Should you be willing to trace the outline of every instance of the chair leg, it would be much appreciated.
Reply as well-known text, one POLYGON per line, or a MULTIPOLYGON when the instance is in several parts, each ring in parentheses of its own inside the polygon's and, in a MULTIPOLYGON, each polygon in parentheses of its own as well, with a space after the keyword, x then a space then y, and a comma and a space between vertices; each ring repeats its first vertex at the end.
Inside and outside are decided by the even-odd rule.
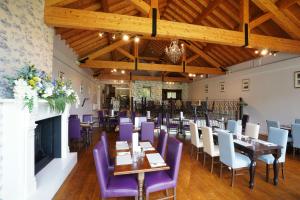
POLYGON ((235 174, 235 170, 233 169, 231 169, 232 174, 231 177, 231 186, 232 188, 234 184, 235 174))
POLYGON ((285 172, 285 164, 283 163, 281 163, 282 173, 282 177, 284 181, 285 179, 285 175, 283 174, 285 174, 284 170, 285 172))
POLYGON ((223 166, 222 162, 220 162, 220 178, 222 178, 222 170, 223 166))
POLYGON ((174 200, 176 200, 176 187, 174 187, 174 194, 173 197, 174 195, 174 200))
POLYGON ((196 151, 197 157, 196 155, 197 162, 199 159, 199 148, 198 147, 196 151))
POLYGON ((138 196, 135 196, 135 200, 138 200, 138 196))
POLYGON ((166 193, 167 198, 169 196, 169 192, 167 188, 166 191, 165 190, 166 193))
POLYGON ((211 162, 211 173, 213 173, 214 159, 214 157, 212 157, 211 162))
POLYGON ((266 164, 266 182, 270 181, 269 180, 269 166, 270 165, 266 164))
POLYGON ((203 154, 203 168, 205 165, 205 160, 206 156, 205 155, 205 151, 203 154))
POLYGON ((293 147, 293 159, 295 157, 296 149, 297 148, 293 147))

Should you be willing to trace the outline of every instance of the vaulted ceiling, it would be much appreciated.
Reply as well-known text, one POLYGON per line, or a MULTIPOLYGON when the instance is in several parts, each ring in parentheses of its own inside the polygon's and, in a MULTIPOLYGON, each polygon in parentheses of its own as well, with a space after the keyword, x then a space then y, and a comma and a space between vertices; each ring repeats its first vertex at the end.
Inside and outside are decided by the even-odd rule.
MULTIPOLYGON (((86 26, 84 17, 95 12, 103 13, 111 13, 123 15, 151 18, 153 8, 158 8, 158 19, 173 22, 182 22, 188 24, 202 25, 200 27, 216 27, 215 38, 222 37, 222 32, 217 31, 225 31, 224 38, 227 33, 226 30, 233 30, 237 35, 239 31, 245 33, 248 29, 249 35, 242 34, 241 38, 247 37, 246 48, 239 44, 238 38, 231 38, 232 41, 220 42, 204 38, 197 40, 193 40, 197 35, 186 38, 179 34, 177 39, 185 45, 184 67, 192 66, 185 72, 200 74, 201 70, 195 70, 195 66, 203 69, 203 74, 221 74, 226 67, 258 57, 255 53, 256 49, 268 48, 276 52, 281 51, 300 53, 300 46, 298 49, 296 44, 300 44, 300 0, 201 0, 122 0, 46 0, 45 22, 56 27, 56 31, 77 54, 81 58, 87 58, 87 63, 81 66, 94 68, 96 74, 108 74, 114 66, 106 67, 104 65, 116 65, 116 68, 125 69, 130 69, 130 67, 122 67, 129 63, 134 64, 136 56, 143 65, 140 69, 150 70, 148 63, 153 65, 152 71, 156 71, 160 74, 173 71, 169 69, 171 63, 165 53, 165 49, 170 43, 170 37, 153 37, 128 31, 114 31, 86 26), (92 13, 82 14, 82 24, 78 25, 71 22, 53 20, 59 14, 46 10, 51 6, 55 9, 59 7, 80 10, 95 11, 92 13), (140 43, 135 43, 133 39, 128 42, 122 41, 122 34, 128 34, 132 37, 139 35, 140 43), (100 37, 99 33, 104 33, 100 37), (271 37, 261 37, 261 35, 271 37)), ((177 72, 186 78, 185 74, 175 68, 173 72, 177 72)), ((95 22, 101 23, 101 18, 95 16, 95 22)), ((172 34, 169 30, 165 35, 172 34)), ((214 29, 208 29, 207 33, 214 29)), ((66 9, 65 13, 71 11, 66 9)), ((177 31, 175 27, 174 36, 177 31)), ((214 37, 210 35, 206 37, 214 37)))

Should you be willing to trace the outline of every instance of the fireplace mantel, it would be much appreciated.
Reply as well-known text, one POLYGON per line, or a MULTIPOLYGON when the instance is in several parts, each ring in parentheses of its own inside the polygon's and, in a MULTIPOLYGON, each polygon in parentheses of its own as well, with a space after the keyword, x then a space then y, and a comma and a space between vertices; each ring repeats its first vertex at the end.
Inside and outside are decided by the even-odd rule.
POLYGON ((0 187, 0 199, 8 199, 12 200, 27 199, 51 199, 71 170, 75 165, 77 161, 77 153, 70 153, 68 142, 68 126, 69 106, 67 106, 64 113, 58 113, 51 111, 46 101, 39 101, 38 104, 31 113, 14 99, 0 99, 0 187), (55 158, 44 168, 36 175, 34 173, 34 131, 36 127, 36 121, 37 121, 49 118, 61 115, 61 158, 55 158))

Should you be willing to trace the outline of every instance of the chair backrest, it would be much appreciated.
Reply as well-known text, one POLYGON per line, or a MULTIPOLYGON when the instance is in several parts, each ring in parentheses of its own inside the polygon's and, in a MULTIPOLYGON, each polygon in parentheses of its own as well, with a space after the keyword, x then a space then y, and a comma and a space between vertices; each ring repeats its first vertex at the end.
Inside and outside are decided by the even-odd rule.
POLYGON ((238 124, 237 126, 236 133, 238 135, 242 135, 242 130, 243 128, 241 127, 243 126, 238 124))
POLYGON ((214 146, 213 137, 212 128, 210 127, 202 127, 203 141, 204 152, 208 153, 209 155, 213 155, 214 151, 214 146))
POLYGON ((269 134, 269 131, 270 127, 280 128, 280 124, 279 121, 266 120, 267 126, 267 130, 269 134))
POLYGON ((69 119, 73 119, 76 118, 74 119, 78 118, 78 115, 77 114, 72 114, 74 115, 71 115, 70 114, 69 119))
POLYGON ((119 117, 127 117, 127 111, 120 111, 119 113, 119 117))
POLYGON ((295 124, 300 124, 300 119, 295 119, 295 124))
POLYGON ((211 127, 210 121, 208 113, 204 113, 206 125, 207 127, 211 127))
POLYGON ((224 132, 220 132, 218 133, 218 137, 220 156, 220 161, 228 166, 233 166, 235 159, 235 153, 233 141, 233 135, 229 133, 224 132))
POLYGON ((231 132, 232 133, 236 133, 237 131, 237 121, 233 120, 228 120, 227 123, 227 130, 231 132))
POLYGON ((147 118, 145 117, 135 117, 135 124, 134 122, 135 127, 141 127, 141 123, 143 122, 147 122, 147 118))
POLYGON ((278 145, 282 146, 281 153, 281 157, 277 160, 280 162, 285 162, 286 151, 288 136, 288 132, 287 130, 279 129, 281 128, 270 127, 269 131, 270 131, 268 135, 268 140, 269 142, 274 143, 278 145))
POLYGON ((131 123, 122 123, 121 125, 120 123, 119 136, 119 140, 122 141, 126 141, 131 142, 132 140, 133 124, 131 123))
POLYGON ((157 126, 161 126, 162 124, 162 113, 159 113, 157 117, 156 127, 157 126))
POLYGON ((293 147, 300 148, 300 124, 292 124, 292 132, 291 130, 293 141, 293 147))
POLYGON ((242 128, 245 129, 246 127, 246 125, 249 121, 249 115, 245 114, 242 116, 242 128))
POLYGON ((108 167, 105 155, 105 152, 103 144, 99 141, 93 150, 93 155, 96 168, 96 170, 99 186, 100 186, 101 196, 104 197, 107 190, 108 179, 109 175, 108 167))
POLYGON ((142 122, 141 125, 141 140, 144 141, 148 140, 149 141, 153 144, 154 142, 154 123, 152 122, 142 122))
POLYGON ((194 122, 190 121, 190 125, 191 141, 192 145, 196 146, 198 149, 200 146, 200 140, 197 126, 194 122))
POLYGON ((259 135, 259 133, 260 125, 252 123, 248 123, 246 124, 245 135, 253 138, 258 139, 259 135))
POLYGON ((166 162, 170 168, 170 169, 168 172, 173 181, 175 181, 176 184, 177 182, 181 158, 182 152, 183 143, 174 138, 170 138, 169 137, 167 146, 166 162))
POLYGON ((78 118, 70 118, 69 121, 69 125, 68 129, 69 133, 69 139, 79 139, 81 138, 80 125, 80 119, 78 118))
POLYGON ((135 112, 131 112, 131 117, 130 115, 132 123, 136 124, 135 123, 135 119, 136 113, 135 112))
POLYGON ((168 135, 165 130, 161 130, 158 138, 157 150, 161 155, 163 157, 165 156, 166 148, 168 139, 168 135))
POLYGON ((106 132, 104 130, 101 135, 101 141, 103 145, 105 152, 105 154, 108 166, 110 165, 110 161, 109 146, 106 132))
POLYGON ((127 117, 120 117, 119 120, 119 124, 124 123, 130 123, 131 121, 131 119, 127 117))
POLYGON ((92 122, 93 121, 92 117, 93 119, 93 115, 89 114, 84 114, 82 120, 84 122, 92 122))

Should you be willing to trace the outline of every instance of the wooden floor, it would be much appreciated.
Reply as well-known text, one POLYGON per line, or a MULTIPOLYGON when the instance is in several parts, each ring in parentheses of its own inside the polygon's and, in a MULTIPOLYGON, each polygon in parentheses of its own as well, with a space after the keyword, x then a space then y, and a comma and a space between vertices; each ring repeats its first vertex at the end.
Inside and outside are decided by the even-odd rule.
MULTIPOLYGON (((234 187, 230 187, 230 175, 229 171, 224 170, 223 177, 221 180, 219 177, 219 164, 217 164, 212 175, 209 169, 210 164, 208 161, 206 167, 202 167, 202 159, 198 161, 190 156, 190 143, 189 138, 184 139, 180 138, 184 143, 183 154, 181 162, 177 191, 177 199, 181 200, 214 199, 228 200, 243 199, 256 199, 271 200, 282 199, 287 200, 291 199, 300 200, 300 155, 295 159, 292 158, 290 152, 286 162, 286 179, 284 182, 280 175, 279 186, 274 186, 271 181, 269 183, 265 182, 265 165, 262 163, 257 163, 257 167, 255 179, 255 186, 253 190, 248 189, 249 174, 247 170, 241 171, 244 175, 236 177, 234 187)), ((94 200, 99 199, 100 190, 98 185, 94 163, 92 153, 92 147, 99 140, 100 130, 95 130, 93 140, 93 144, 90 148, 82 150, 79 155, 78 163, 55 196, 54 200, 94 200)), ((154 199, 162 196, 165 193, 160 192, 151 194, 150 199, 154 199)), ((109 134, 110 143, 113 144, 115 140, 115 133, 109 134)), ((121 199, 131 199, 129 198, 118 198, 121 199)))

